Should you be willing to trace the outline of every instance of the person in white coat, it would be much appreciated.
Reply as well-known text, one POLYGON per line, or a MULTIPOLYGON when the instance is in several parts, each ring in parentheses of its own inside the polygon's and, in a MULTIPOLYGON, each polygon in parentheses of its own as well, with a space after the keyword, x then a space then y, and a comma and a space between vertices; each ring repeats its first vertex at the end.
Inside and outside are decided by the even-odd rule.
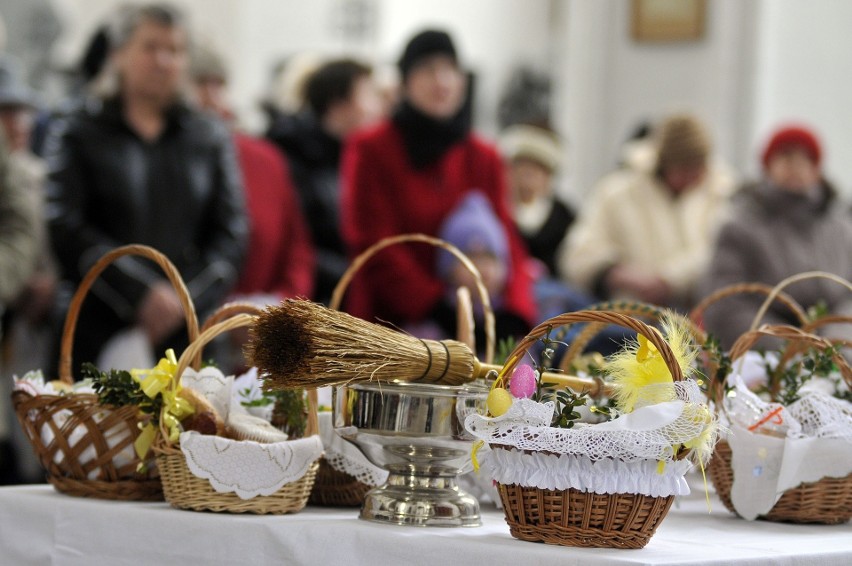
POLYGON ((583 207, 560 257, 560 272, 568 281, 603 299, 631 299, 686 310, 693 301, 697 281, 706 270, 718 228, 730 196, 736 186, 732 176, 712 164, 710 139, 703 125, 694 116, 675 115, 666 119, 657 132, 657 165, 650 171, 627 169, 610 174, 600 181, 583 207))

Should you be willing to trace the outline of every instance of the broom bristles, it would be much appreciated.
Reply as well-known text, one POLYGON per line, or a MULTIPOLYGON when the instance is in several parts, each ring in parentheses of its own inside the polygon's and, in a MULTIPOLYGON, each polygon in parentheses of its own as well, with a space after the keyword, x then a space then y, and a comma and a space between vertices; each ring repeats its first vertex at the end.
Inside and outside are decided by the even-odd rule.
POLYGON ((305 300, 289 299, 276 306, 269 307, 260 315, 250 331, 250 341, 247 347, 247 356, 263 378, 267 391, 295 387, 317 387, 369 380, 391 381, 396 380, 459 385, 474 378, 474 355, 465 344, 452 340, 437 341, 420 339, 305 300))

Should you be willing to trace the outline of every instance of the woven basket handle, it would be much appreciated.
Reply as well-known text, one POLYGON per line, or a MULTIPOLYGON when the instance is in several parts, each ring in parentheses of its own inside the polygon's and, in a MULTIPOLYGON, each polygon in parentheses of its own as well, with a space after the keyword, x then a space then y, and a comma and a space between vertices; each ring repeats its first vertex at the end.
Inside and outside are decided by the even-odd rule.
POLYGON ((377 253, 385 248, 396 244, 414 242, 428 244, 446 250, 456 257, 474 277, 478 293, 482 302, 485 320, 486 350, 485 359, 486 363, 492 363, 494 355, 496 338, 495 319, 488 292, 482 280, 481 274, 469 258, 455 246, 441 239, 421 234, 405 234, 382 239, 368 248, 355 258, 341 278, 333 291, 329 306, 332 310, 339 310, 343 296, 352 279, 365 263, 377 253))
MULTIPOLYGON (((665 312, 671 312, 659 306, 639 301, 606 301, 589 306, 585 310, 614 312, 636 318, 649 319, 659 323, 665 312)), ((585 326, 572 341, 560 363, 560 370, 568 371, 572 362, 582 353, 593 337, 608 325, 603 323, 590 323, 585 326)), ((706 340, 706 335, 694 322, 688 319, 684 319, 691 333, 697 342, 703 344, 706 340)))
MULTIPOLYGON (((213 324, 201 333, 184 351, 179 358, 176 372, 176 376, 182 376, 184 372, 189 366, 191 360, 200 356, 205 346, 218 336, 228 331, 238 328, 251 326, 257 317, 253 314, 240 313, 213 324)), ((319 430, 317 413, 318 401, 316 389, 309 389, 307 393, 308 399, 308 420, 304 436, 311 436, 317 434, 319 430)), ((161 414, 160 426, 163 440, 169 444, 167 431, 161 414)))
MULTIPOLYGON (((184 282, 176 268, 164 254, 148 246, 135 244, 116 248, 102 256, 90 269, 82 280, 72 298, 65 321, 61 340, 59 368, 59 378, 63 383, 73 384, 72 369, 72 347, 77 323, 84 299, 97 278, 108 266, 118 259, 125 256, 137 256, 146 258, 157 264, 164 272, 177 294, 183 309, 189 340, 194 340, 199 334, 197 317, 193 302, 184 282)), ((200 357, 192 361, 195 368, 200 364, 200 357)))
MULTIPOLYGON (((770 292, 763 304, 761 306, 749 330, 755 330, 772 301, 775 297, 779 295, 784 288, 796 282, 813 279, 826 279, 837 283, 852 291, 852 283, 843 278, 828 272, 820 271, 810 271, 797 274, 787 278, 778 283, 770 292)), ((807 324, 808 320, 806 314, 801 324, 807 324)))
MULTIPOLYGON (((805 324, 808 320, 807 315, 802 307, 789 295, 780 291, 775 291, 771 285, 755 282, 749 283, 738 283, 723 287, 710 294, 697 304, 689 313, 689 318, 697 324, 701 321, 706 310, 714 304, 726 298, 742 294, 760 294, 768 296, 764 305, 771 304, 774 300, 787 307, 801 324, 805 324)), ((761 309, 755 318, 755 324, 761 320, 765 313, 765 309, 761 309)))
POLYGON ((544 336, 554 328, 577 323, 595 323, 612 324, 631 329, 644 336, 656 347, 668 367, 674 381, 683 381, 683 375, 680 367, 671 349, 660 333, 638 319, 617 312, 590 310, 584 310, 558 315, 546 320, 531 330, 529 334, 515 346, 499 376, 503 378, 512 372, 526 352, 538 339, 544 336))
POLYGON ((214 325, 238 314, 258 315, 262 313, 263 309, 252 303, 241 301, 233 301, 225 304, 221 306, 208 317, 204 322, 201 328, 202 333, 214 325))
MULTIPOLYGON (((831 341, 798 328, 787 325, 765 325, 758 329, 747 332, 738 338, 732 347, 729 354, 732 361, 737 360, 753 347, 758 340, 763 337, 772 337, 784 339, 794 344, 800 344, 806 346, 811 346, 825 350, 833 345, 831 341)), ((846 383, 852 388, 852 370, 844 357, 838 351, 831 358, 837 365, 846 383)), ((773 399, 777 392, 772 391, 773 399)))

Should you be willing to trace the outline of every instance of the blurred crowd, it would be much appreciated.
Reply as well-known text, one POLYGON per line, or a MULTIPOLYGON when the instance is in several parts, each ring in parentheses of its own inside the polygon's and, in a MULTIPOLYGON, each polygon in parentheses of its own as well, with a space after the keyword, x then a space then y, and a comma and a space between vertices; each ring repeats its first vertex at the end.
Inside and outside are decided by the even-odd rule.
MULTIPOLYGON (((94 34, 80 66, 78 85, 61 105, 45 106, 40 93, 27 85, 21 62, 6 53, 0 59, 0 302, 3 312, 0 400, 0 483, 37 480, 37 468, 27 463, 9 402, 10 377, 37 368, 55 376, 63 323, 73 291, 102 254, 125 243, 147 244, 164 253, 180 270, 201 319, 225 302, 240 300, 264 306, 288 297, 306 297, 326 304, 352 259, 386 237, 419 232, 444 239, 469 256, 489 294, 499 338, 520 338, 545 318, 606 300, 643 301, 687 312, 701 297, 722 286, 743 280, 772 284, 801 271, 822 269, 852 280, 852 216, 820 169, 825 151, 816 132, 804 124, 780 124, 761 149, 761 177, 744 183, 716 156, 708 127, 688 112, 653 120, 625 142, 617 166, 572 207, 555 190, 570 136, 541 121, 511 124, 492 142, 472 130, 473 99, 464 57, 449 34, 432 28, 412 36, 397 60, 399 83, 388 89, 368 63, 352 58, 292 57, 278 73, 288 95, 266 101, 267 131, 260 137, 241 131, 229 93, 231 75, 217 46, 194 42, 183 13, 165 4, 122 8, 94 34)), ((74 368, 87 361, 102 367, 151 367, 167 346, 180 350, 187 342, 180 296, 154 264, 139 258, 123 258, 104 272, 84 301, 73 343, 74 368)), ((478 348, 482 348, 483 307, 472 272, 445 251, 417 243, 385 248, 359 270, 348 289, 343 309, 357 316, 395 326, 423 338, 456 337, 460 286, 471 289, 478 348)), ((727 345, 748 326, 762 298, 744 296, 713 309, 703 323, 727 345)), ((852 314, 848 293, 827 283, 812 282, 789 289, 792 297, 807 307, 820 303, 833 314, 852 314)), ((239 368, 241 336, 221 345, 223 363, 239 368)), ((604 334, 593 347, 603 351, 617 347, 620 333, 604 334)), ((769 312, 767 322, 783 322, 786 312, 769 312)))

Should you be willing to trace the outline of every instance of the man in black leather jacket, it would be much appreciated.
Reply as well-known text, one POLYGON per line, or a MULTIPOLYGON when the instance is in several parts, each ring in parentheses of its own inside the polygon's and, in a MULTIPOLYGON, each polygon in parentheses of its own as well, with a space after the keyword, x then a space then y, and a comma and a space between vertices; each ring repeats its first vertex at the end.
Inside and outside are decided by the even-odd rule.
MULTIPOLYGON (((228 130, 223 124, 190 107, 181 98, 188 61, 186 28, 179 13, 167 6, 147 6, 124 12, 113 30, 111 60, 116 89, 86 102, 78 111, 54 124, 46 146, 49 167, 48 212, 52 242, 66 278, 77 283, 104 252, 122 244, 139 243, 150 245, 169 257, 183 276, 200 315, 216 306, 236 280, 244 252, 247 229, 240 175, 228 130)), ((122 329, 135 327, 143 330, 156 357, 162 356, 164 347, 182 348, 183 314, 177 295, 158 268, 146 260, 125 257, 104 273, 94 286, 83 308, 75 342, 74 362, 95 361, 103 345, 122 329)))

